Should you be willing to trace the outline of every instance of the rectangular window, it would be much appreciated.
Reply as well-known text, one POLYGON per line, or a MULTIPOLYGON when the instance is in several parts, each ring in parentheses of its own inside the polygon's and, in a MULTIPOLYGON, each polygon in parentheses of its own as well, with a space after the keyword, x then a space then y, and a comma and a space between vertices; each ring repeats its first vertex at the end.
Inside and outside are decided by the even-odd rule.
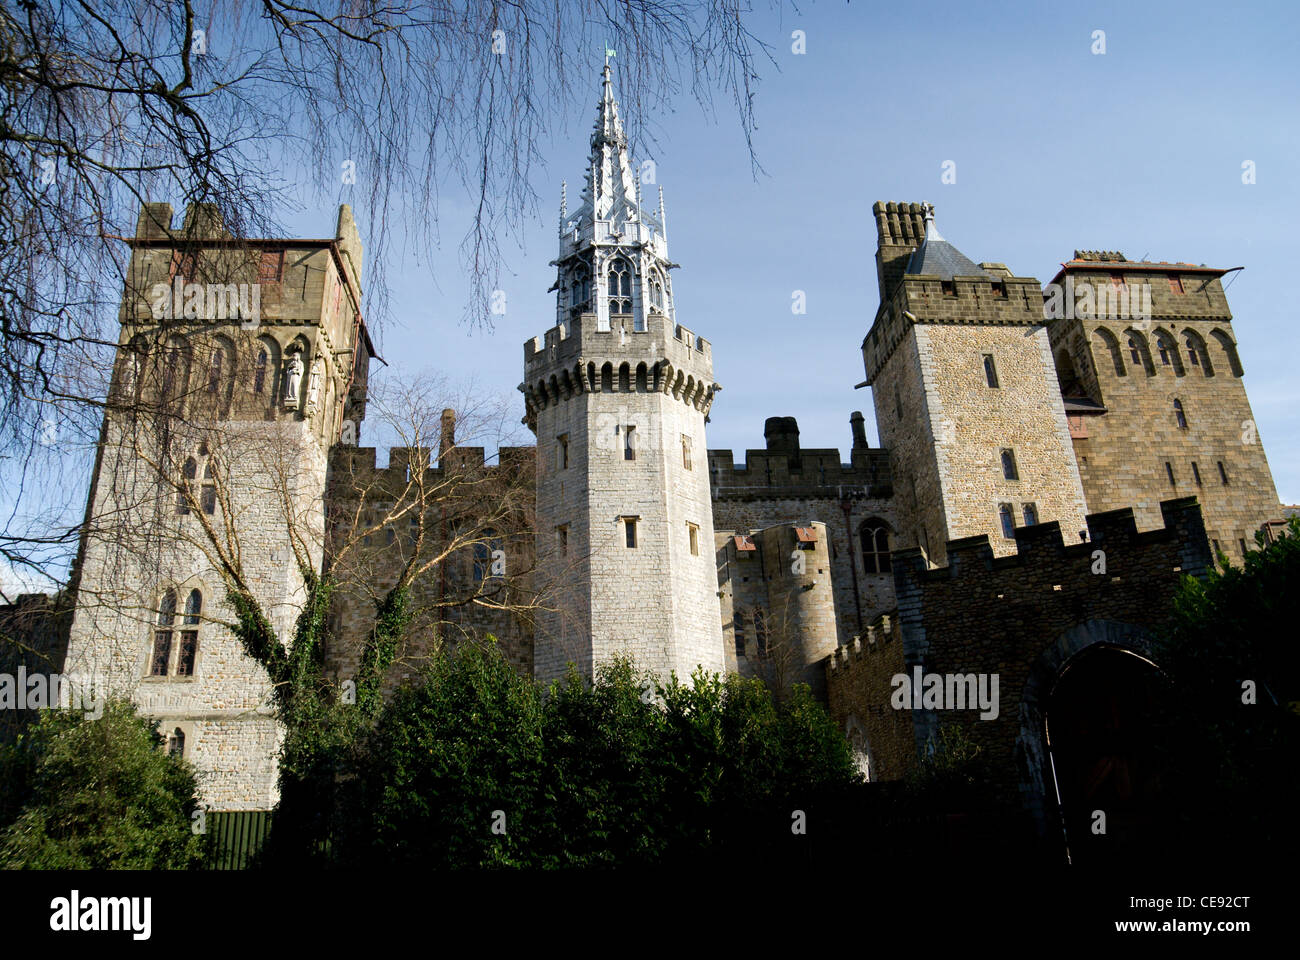
POLYGON ((624 459, 628 461, 636 460, 635 426, 631 425, 626 425, 624 429, 624 459))
POLYGON ((1228 485, 1229 482, 1224 463, 1218 460, 1217 465, 1219 474, 1223 485, 1228 485))
POLYGON ((1201 476, 1199 472, 1199 468, 1197 462, 1192 462, 1191 466, 1193 473, 1195 482, 1198 487, 1203 485, 1201 476))
POLYGON ((568 530, 567 525, 561 525, 556 528, 557 534, 557 544, 559 555, 563 557, 568 555, 568 530))
POLYGON ((941 292, 944 297, 956 297, 955 282, 951 281, 941 281, 941 292))
POLYGON ((181 631, 176 674, 180 676, 192 676, 196 655, 198 634, 197 630, 181 631))
POLYGON ((1031 503, 1023 505, 1023 510, 1024 522, 1026 526, 1036 525, 1039 521, 1036 505, 1031 503))
POLYGON ((681 438, 682 447, 683 468, 687 470, 692 470, 691 447, 691 438, 683 434, 681 438))
POLYGON ((215 514, 216 500, 215 485, 206 484, 202 486, 201 495, 201 507, 204 513, 211 515, 215 514))
POLYGON ((693 556, 699 556, 698 535, 698 525, 687 523, 690 552, 693 556))
POLYGON ((1110 273, 1110 282, 1112 287, 1116 290, 1118 290, 1124 286, 1125 282, 1124 276, 1119 273, 1110 273))
POLYGON ((625 532, 625 544, 627 548, 637 548, 637 520, 634 518, 624 518, 625 532))
POLYGON ((1241 538, 1239 541, 1239 545, 1242 557, 1245 558, 1247 553, 1247 544, 1245 539, 1241 538))
POLYGON ((737 610, 733 616, 734 638, 736 655, 739 657, 745 657, 745 633, 744 616, 743 611, 737 610))
POLYGON ((994 281, 991 285, 992 292, 995 297, 1003 298, 1007 298, 1007 290, 1004 281, 994 281))
POLYGON ((1171 293, 1179 295, 1184 293, 1182 282, 1180 276, 1171 274, 1167 276, 1171 292, 1171 293))
POLYGON ((258 277, 259 282, 276 282, 281 281, 284 256, 284 250, 262 250, 260 258, 258 277))
POLYGON ((983 354, 983 364, 987 385, 991 388, 999 388, 999 383, 994 358, 992 354, 983 354))
POLYGON ((153 654, 150 669, 150 676, 167 676, 172 640, 172 631, 159 630, 155 632, 153 654))
POLYGON ((198 271, 199 259, 199 253, 184 253, 174 249, 170 266, 169 279, 174 279, 178 274, 186 281, 192 280, 198 271))
POLYGON ((1177 485, 1171 462, 1166 461, 1165 466, 1168 480, 1171 486, 1177 485))
POLYGON ((766 654, 767 648, 766 618, 764 612, 761 608, 756 608, 753 612, 752 616, 755 630, 757 653, 761 656, 766 654))
POLYGON ((558 465, 561 470, 568 468, 569 464, 568 444, 569 440, 568 434, 564 434, 557 437, 558 447, 558 465))

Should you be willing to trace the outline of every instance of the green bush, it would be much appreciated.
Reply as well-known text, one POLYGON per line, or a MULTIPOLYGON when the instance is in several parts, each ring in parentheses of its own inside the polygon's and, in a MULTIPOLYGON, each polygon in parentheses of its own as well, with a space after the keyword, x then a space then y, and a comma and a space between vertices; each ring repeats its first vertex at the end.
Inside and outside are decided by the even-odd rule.
POLYGON ((81 711, 48 711, 0 756, 0 866, 8 868, 59 869, 180 869, 198 866, 204 853, 203 838, 192 831, 192 814, 198 809, 194 772, 187 762, 166 755, 151 721, 137 716, 129 701, 109 701, 98 719, 87 719, 81 711))
POLYGON ((665 863, 719 856, 756 856, 791 836, 791 809, 856 783, 847 743, 805 687, 778 704, 760 681, 695 674, 688 683, 657 684, 626 661, 604 665, 592 682, 574 672, 545 691, 515 672, 492 642, 437 656, 420 681, 399 691, 381 715, 345 793, 348 809, 332 847, 340 863, 353 865, 408 862, 436 868, 583 867, 665 863))

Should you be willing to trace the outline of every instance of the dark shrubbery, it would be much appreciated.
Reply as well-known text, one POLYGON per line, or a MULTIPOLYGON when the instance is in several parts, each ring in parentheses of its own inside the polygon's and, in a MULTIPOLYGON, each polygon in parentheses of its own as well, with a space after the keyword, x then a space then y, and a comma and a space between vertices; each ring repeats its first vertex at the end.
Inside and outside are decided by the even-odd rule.
POLYGON ((192 816, 197 809, 195 775, 187 762, 166 755, 151 721, 137 716, 129 702, 109 701, 99 719, 88 719, 81 711, 47 710, 0 754, 0 866, 7 868, 65 869, 181 869, 199 866, 204 852, 203 837, 194 834, 192 816))

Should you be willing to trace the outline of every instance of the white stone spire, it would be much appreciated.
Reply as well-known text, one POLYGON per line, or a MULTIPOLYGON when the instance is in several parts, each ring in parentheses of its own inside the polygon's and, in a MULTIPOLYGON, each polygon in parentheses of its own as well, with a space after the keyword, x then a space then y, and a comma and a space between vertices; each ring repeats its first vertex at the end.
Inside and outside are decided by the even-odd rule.
MULTIPOLYGON (((588 312, 596 315, 600 330, 626 323, 633 332, 644 330, 651 311, 673 317, 669 258, 666 245, 662 188, 657 209, 645 209, 641 179, 629 156, 628 143, 613 90, 612 71, 607 60, 602 72, 602 89, 590 142, 585 186, 579 204, 572 210, 562 205, 556 290, 558 323, 588 312)), ((646 163, 641 172, 645 179, 654 184, 653 164, 646 163)))

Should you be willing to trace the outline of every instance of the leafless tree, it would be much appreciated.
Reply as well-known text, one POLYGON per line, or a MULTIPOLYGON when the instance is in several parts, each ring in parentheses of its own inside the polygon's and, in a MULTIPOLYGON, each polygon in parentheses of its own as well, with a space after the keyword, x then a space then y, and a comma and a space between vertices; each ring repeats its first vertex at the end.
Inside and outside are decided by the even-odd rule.
POLYGON ((764 49, 747 28, 748 0, 584 0, 566 1, 341 0, 331 4, 270 0, 98 2, 94 0, 8 0, 0 5, 0 373, 0 467, 9 495, 0 532, 0 564, 58 578, 82 528, 74 506, 97 445, 117 332, 110 319, 123 293, 127 254, 119 239, 131 233, 144 200, 213 203, 235 238, 274 234, 305 188, 335 194, 361 208, 370 261, 369 324, 377 329, 385 312, 384 261, 391 241, 402 238, 428 253, 440 236, 440 201, 448 190, 468 196, 473 211, 461 250, 472 285, 467 323, 489 324, 489 292, 497 285, 502 231, 538 209, 534 178, 539 142, 590 90, 591 67, 607 44, 615 50, 633 145, 653 143, 652 110, 687 89, 707 107, 718 90, 734 102, 747 140, 752 129, 756 55, 764 49), (40 509, 15 506, 31 496, 31 479, 60 469, 72 482, 44 487, 40 509))

